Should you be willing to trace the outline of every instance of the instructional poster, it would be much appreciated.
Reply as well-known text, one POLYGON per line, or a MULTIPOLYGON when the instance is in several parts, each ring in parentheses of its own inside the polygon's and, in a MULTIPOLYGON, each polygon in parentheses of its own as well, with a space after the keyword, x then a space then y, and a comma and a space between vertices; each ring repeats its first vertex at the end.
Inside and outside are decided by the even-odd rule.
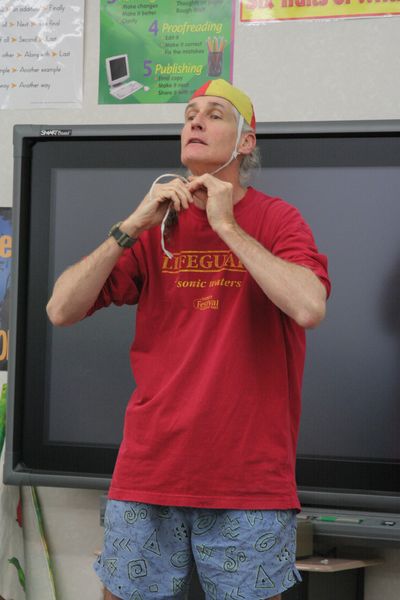
POLYGON ((84 0, 73 0, 69 2, 63 2, 44 0, 0 0, 0 108, 7 109, 79 107, 82 101, 83 51, 84 0))
POLYGON ((223 78, 231 82, 233 66, 234 21, 236 0, 101 0, 99 87, 99 104, 174 103, 185 103, 193 92, 209 79, 223 78))
POLYGON ((11 208, 1 206, 0 211, 0 371, 7 370, 8 364, 9 332, 9 300, 11 271, 12 243, 11 208))

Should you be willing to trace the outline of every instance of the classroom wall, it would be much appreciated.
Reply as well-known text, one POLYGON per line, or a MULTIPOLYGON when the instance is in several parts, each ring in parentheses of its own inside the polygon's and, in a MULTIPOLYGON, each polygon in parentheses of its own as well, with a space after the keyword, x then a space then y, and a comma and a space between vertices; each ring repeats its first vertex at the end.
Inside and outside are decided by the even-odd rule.
MULTIPOLYGON (((237 24, 234 58, 234 83, 245 89, 253 99, 258 121, 293 121, 395 119, 400 118, 400 54, 398 46, 400 37, 400 16, 372 19, 278 23, 266 26, 237 24)), ((53 556, 59 600, 74 600, 80 598, 101 599, 101 588, 91 569, 95 551, 101 547, 102 530, 99 525, 99 497, 101 492, 82 490, 39 488, 39 497, 41 501, 50 549, 53 556)), ((97 106, 99 31, 99 2, 87 0, 85 19, 84 84, 82 109, 66 110, 0 110, 0 174, 1 206, 12 205, 12 128, 15 123, 64 124, 181 122, 184 105, 157 105, 156 112, 153 105, 97 106)), ((400 549, 377 549, 377 554, 387 560, 382 567, 374 567, 367 572, 365 600, 398 600, 400 593, 400 549)), ((42 582, 34 579, 38 550, 32 540, 30 515, 25 521, 28 575, 28 600, 43 600, 42 582)))

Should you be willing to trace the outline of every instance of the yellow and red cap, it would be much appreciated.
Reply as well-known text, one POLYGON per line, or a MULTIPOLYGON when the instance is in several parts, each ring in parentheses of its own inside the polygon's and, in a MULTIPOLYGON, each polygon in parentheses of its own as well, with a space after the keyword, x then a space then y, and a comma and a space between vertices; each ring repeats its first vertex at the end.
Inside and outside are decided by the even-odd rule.
POLYGON ((191 98, 191 99, 202 96, 212 96, 224 98, 230 102, 238 111, 243 117, 246 122, 255 130, 256 123, 254 109, 250 98, 242 91, 224 79, 218 79, 214 80, 210 80, 195 91, 191 98))

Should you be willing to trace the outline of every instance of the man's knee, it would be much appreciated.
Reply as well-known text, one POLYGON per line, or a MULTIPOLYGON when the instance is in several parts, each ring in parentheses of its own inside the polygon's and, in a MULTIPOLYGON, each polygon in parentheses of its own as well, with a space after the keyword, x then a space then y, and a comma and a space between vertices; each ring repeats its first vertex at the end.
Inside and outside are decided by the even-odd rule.
POLYGON ((120 598, 112 594, 109 590, 105 589, 104 590, 104 600, 121 600, 120 598))
MULTIPOLYGON (((111 592, 106 589, 104 591, 104 600, 122 600, 116 596, 114 596, 111 592)), ((271 600, 281 600, 281 596, 280 594, 268 599, 271 600)))

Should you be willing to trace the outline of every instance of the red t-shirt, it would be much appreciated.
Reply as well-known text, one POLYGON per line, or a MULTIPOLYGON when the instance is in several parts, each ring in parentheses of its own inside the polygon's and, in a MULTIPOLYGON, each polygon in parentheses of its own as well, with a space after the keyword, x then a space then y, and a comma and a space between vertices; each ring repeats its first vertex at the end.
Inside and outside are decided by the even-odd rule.
MULTIPOLYGON (((131 350, 131 364, 137 385, 126 411, 123 440, 120 448, 109 494, 111 498, 165 505, 241 509, 284 509, 299 508, 295 479, 295 460, 301 404, 300 399, 305 350, 305 332, 270 301, 237 258, 209 226, 205 212, 193 206, 181 214, 165 245, 174 255, 171 260, 161 252, 159 226, 144 233, 133 248, 125 251, 112 272, 91 312, 109 304, 137 304, 136 333, 131 350)), ((244 198, 235 205, 234 212, 239 226, 277 256, 312 269, 330 291, 326 257, 318 253, 311 231, 296 209, 283 201, 249 188, 244 198)))

